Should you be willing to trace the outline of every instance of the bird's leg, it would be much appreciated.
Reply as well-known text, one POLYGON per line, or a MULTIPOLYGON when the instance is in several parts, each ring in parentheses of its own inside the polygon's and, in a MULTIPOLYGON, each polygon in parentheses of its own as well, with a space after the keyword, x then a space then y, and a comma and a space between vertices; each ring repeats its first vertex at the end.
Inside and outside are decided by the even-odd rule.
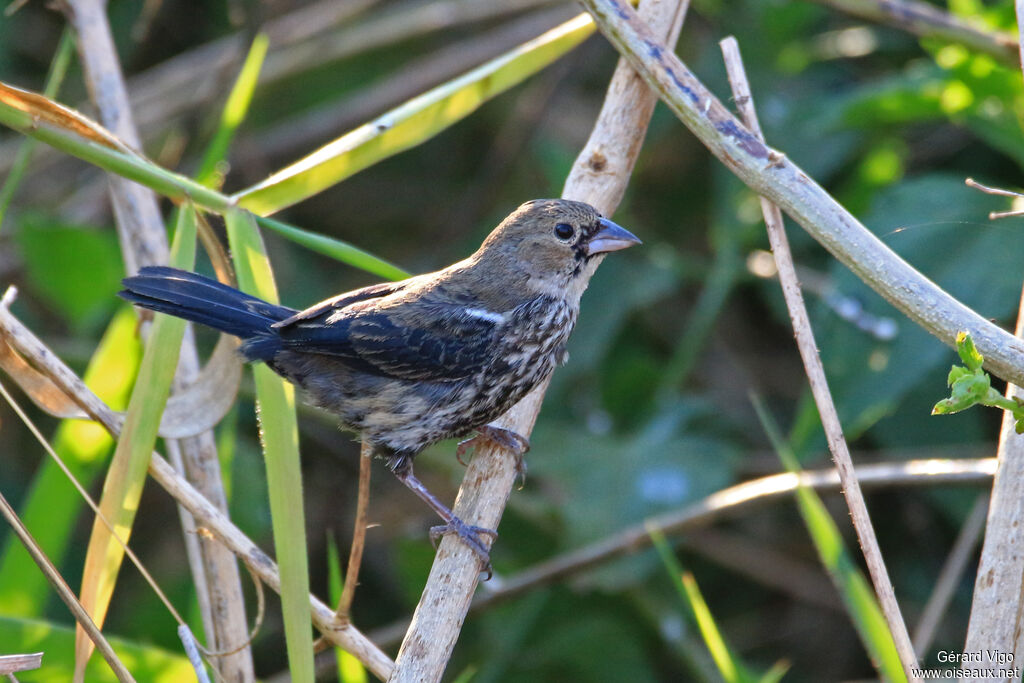
POLYGON ((470 448, 476 449, 482 441, 489 441, 513 453, 516 459, 515 465, 517 473, 521 480, 520 488, 525 485, 526 473, 527 469, 524 456, 530 449, 529 439, 511 430, 488 424, 476 429, 477 435, 459 442, 456 451, 457 460, 465 466, 463 457, 470 448))
POLYGON ((488 549, 479 536, 483 534, 496 538, 498 533, 494 530, 466 524, 425 487, 413 473, 412 457, 404 456, 394 456, 388 463, 397 478, 420 498, 441 517, 446 524, 430 528, 431 540, 435 541, 444 534, 453 533, 457 534, 461 540, 469 546, 480 559, 489 579, 492 575, 488 549))

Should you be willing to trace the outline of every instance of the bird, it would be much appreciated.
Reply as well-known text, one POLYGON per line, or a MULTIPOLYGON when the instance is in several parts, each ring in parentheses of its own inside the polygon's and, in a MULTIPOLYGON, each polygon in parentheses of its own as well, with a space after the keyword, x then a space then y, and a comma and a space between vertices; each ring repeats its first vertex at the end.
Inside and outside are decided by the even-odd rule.
POLYGON ((431 538, 454 532, 477 554, 489 574, 489 553, 480 535, 497 536, 496 531, 466 524, 426 488, 413 473, 413 459, 423 449, 442 440, 476 434, 459 445, 460 456, 465 448, 488 440, 514 453, 518 467, 530 443, 526 437, 491 424, 567 360, 566 344, 578 317, 581 295, 605 255, 641 243, 638 238, 585 203, 562 199, 539 199, 526 202, 505 218, 472 255, 443 269, 395 282, 384 282, 337 295, 301 311, 267 302, 203 275, 163 266, 148 266, 124 280, 119 296, 141 307, 192 321, 241 339, 240 351, 248 362, 261 362, 300 388, 310 402, 335 415, 344 429, 357 433, 400 480, 440 516, 444 524, 431 529, 431 538))

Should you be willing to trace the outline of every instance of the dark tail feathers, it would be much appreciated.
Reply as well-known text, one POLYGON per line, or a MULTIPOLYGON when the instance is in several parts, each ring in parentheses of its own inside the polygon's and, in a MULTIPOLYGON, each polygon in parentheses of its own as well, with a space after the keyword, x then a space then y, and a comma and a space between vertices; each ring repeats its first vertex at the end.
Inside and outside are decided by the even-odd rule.
POLYGON ((290 308, 271 304, 204 276, 170 267, 149 266, 141 269, 138 275, 126 278, 122 282, 125 288, 118 295, 139 306, 195 322, 241 338, 245 343, 242 350, 250 360, 269 360, 280 346, 270 325, 293 315, 296 311, 290 308))

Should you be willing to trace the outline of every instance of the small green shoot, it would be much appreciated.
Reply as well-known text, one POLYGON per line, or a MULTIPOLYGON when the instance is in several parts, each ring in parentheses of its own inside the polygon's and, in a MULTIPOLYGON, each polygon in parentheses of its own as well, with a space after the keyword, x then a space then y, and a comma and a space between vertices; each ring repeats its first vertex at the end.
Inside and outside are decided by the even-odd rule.
POLYGON ((975 346, 970 334, 962 330, 956 337, 957 351, 964 365, 951 367, 946 383, 951 389, 950 396, 937 402, 932 411, 933 415, 951 414, 962 411, 975 405, 982 405, 999 408, 1009 411, 1015 419, 1015 431, 1019 434, 1024 433, 1024 400, 1017 398, 1007 398, 991 386, 991 378, 982 368, 984 358, 975 346))

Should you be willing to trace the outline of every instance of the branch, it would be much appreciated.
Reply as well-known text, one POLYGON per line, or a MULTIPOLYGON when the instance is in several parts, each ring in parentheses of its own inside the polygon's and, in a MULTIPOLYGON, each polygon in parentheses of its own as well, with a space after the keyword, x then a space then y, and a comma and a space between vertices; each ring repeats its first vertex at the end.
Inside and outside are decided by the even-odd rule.
POLYGON ((605 35, 700 141, 750 188, 777 204, 848 268, 902 312, 952 348, 958 331, 968 330, 986 359, 986 369, 1004 379, 1024 385, 1024 343, 963 305, 895 254, 787 157, 757 140, 652 32, 625 0, 581 0, 605 35))
MULTIPOLYGON (((578 158, 563 191, 563 197, 589 202, 605 215, 612 215, 625 189, 656 100, 629 66, 620 60, 607 94, 604 106, 586 147, 578 158)), ((435 681, 440 680, 459 634, 479 578, 479 560, 470 548, 451 534, 443 539, 409 629, 397 656, 392 683, 435 681)), ((452 512, 468 523, 496 530, 516 477, 514 458, 496 448, 485 446, 476 453, 467 470, 452 512)), ((687 0, 645 0, 641 9, 658 27, 660 35, 674 43, 688 4, 687 0)), ((499 425, 527 437, 531 433, 547 387, 545 381, 498 421, 499 425)))
MULTIPOLYGON (((502 581, 496 588, 478 595, 472 604, 470 612, 481 611, 513 599, 541 586, 559 582, 623 556, 644 551, 653 544, 647 529, 653 528, 668 537, 679 536, 708 526, 725 518, 781 500, 788 500, 800 485, 820 491, 836 491, 840 489, 840 478, 835 469, 769 475, 723 489, 683 508, 664 513, 585 546, 542 562, 502 581)), ((996 458, 970 458, 966 459, 932 459, 856 466, 856 477, 866 490, 900 486, 933 486, 955 484, 983 484, 990 481, 996 469, 996 458)), ((397 643, 406 630, 409 620, 405 619, 370 633, 370 639, 384 647, 397 643)))

